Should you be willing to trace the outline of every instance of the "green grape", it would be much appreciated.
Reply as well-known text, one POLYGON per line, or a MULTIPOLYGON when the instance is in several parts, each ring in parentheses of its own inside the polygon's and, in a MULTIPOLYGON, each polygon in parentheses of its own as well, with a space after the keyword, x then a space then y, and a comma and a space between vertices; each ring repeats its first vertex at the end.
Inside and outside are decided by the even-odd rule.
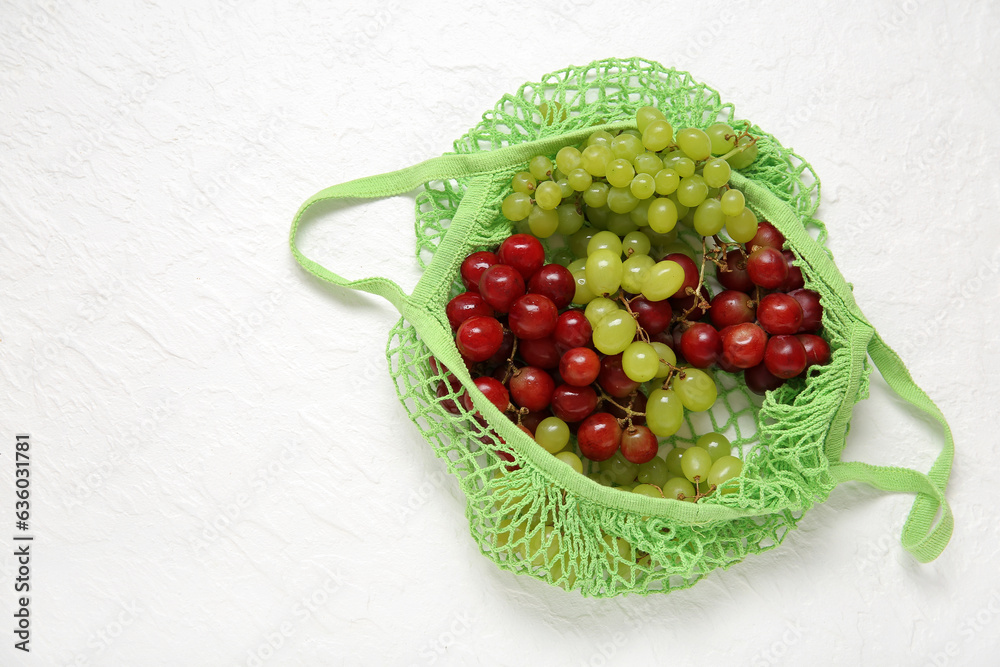
POLYGON ((647 124, 642 134, 642 143, 646 149, 655 152, 660 151, 667 147, 673 140, 673 129, 669 122, 664 119, 656 119, 647 124))
POLYGON ((638 109, 636 113, 636 122, 639 134, 643 132, 652 121, 659 120, 665 120, 664 114, 657 108, 650 106, 643 106, 638 109))
POLYGON ((709 187, 706 197, 707 198, 719 199, 721 191, 721 187, 709 187))
POLYGON ((753 211, 748 208, 744 208, 738 215, 726 217, 725 225, 727 232, 734 241, 741 243, 747 243, 756 236, 758 228, 758 221, 753 211))
POLYGON ((628 160, 622 158, 618 158, 613 160, 608 164, 606 177, 609 184, 615 187, 625 187, 630 183, 635 173, 633 166, 628 160))
POLYGON ((731 172, 731 168, 728 162, 720 158, 715 158, 707 161, 704 166, 702 171, 702 175, 706 183, 709 187, 716 188, 720 187, 728 183, 731 172))
POLYGON ((671 168, 663 168, 655 174, 654 181, 656 194, 661 195, 668 195, 676 191, 680 181, 680 178, 676 171, 671 168))
POLYGON ((589 221, 594 229, 599 231, 607 228, 608 219, 611 213, 605 202, 605 205, 600 207, 593 207, 585 204, 585 219, 589 221))
POLYGON ((514 191, 530 195, 534 192, 537 182, 535 178, 530 172, 522 171, 514 175, 511 185, 514 191))
POLYGON ((647 216, 650 228, 657 233, 664 234, 672 231, 676 224, 678 217, 678 211, 674 202, 667 198, 655 198, 650 203, 647 216))
POLYGON ((636 175, 632 180, 629 187, 632 194, 641 201, 649 198, 655 193, 655 180, 653 176, 645 173, 641 173, 636 175))
POLYGON ((605 177, 607 167, 613 158, 610 148, 606 145, 590 145, 582 152, 582 167, 593 176, 598 177, 605 177))
POLYGON ((684 477, 679 475, 668 480, 662 487, 663 491, 665 497, 681 500, 687 500, 695 495, 695 487, 684 477))
POLYGON ((638 228, 647 227, 648 225, 648 211, 652 198, 649 199, 641 200, 634 210, 629 212, 629 216, 632 221, 638 228))
POLYGON ((676 141, 678 145, 685 154, 694 161, 700 161, 709 158, 711 154, 711 141, 709 137, 703 130, 696 128, 686 128, 678 131, 676 141))
POLYGON ((633 493, 655 498, 665 498, 660 488, 657 486, 649 484, 637 484, 632 490, 633 493))
POLYGON ((630 544, 622 538, 617 538, 611 535, 605 535, 604 537, 607 549, 606 556, 609 571, 616 574, 621 578, 627 580, 631 577, 632 565, 636 562, 630 544))
POLYGON ((697 266, 699 260, 691 247, 680 241, 675 240, 663 245, 663 252, 664 256, 668 254, 678 253, 686 255, 694 261, 697 266))
POLYGON ((558 185, 552 181, 543 181, 536 186, 535 201, 538 206, 544 210, 553 210, 561 203, 562 197, 561 191, 558 185))
POLYGON ((640 293, 645 280, 650 270, 655 264, 655 260, 647 254, 634 254, 623 262, 623 271, 621 283, 621 287, 627 292, 634 294, 640 293))
POLYGON ((572 234, 581 229, 584 221, 584 217, 577 209, 576 205, 571 202, 566 202, 561 204, 557 209, 558 225, 558 233, 567 236, 572 234))
POLYGON ((689 211, 689 207, 681 203, 678 198, 677 192, 673 192, 675 193, 670 194, 667 198, 674 203, 677 214, 678 220, 683 219, 687 215, 689 211))
POLYGON ((547 238, 556 232, 559 222, 559 217, 556 210, 546 210, 537 205, 533 208, 528 218, 528 222, 530 233, 540 239, 547 238))
MULTIPOLYGON (((531 234, 531 231, 528 218, 523 219, 514 223, 514 234, 531 234)), ((533 210, 537 208, 538 207, 533 207, 533 210)))
POLYGON ((617 354, 623 352, 634 339, 637 328, 635 319, 629 314, 623 311, 607 314, 593 330, 593 342, 598 351, 604 354, 617 354))
POLYGON ((733 148, 735 144, 735 132, 728 124, 719 122, 713 124, 707 128, 706 132, 710 138, 713 155, 723 155, 733 148), (726 135, 730 135, 728 139, 726 135))
POLYGON ((604 146, 609 147, 613 139, 613 135, 606 131, 600 130, 589 135, 587 142, 587 146, 604 146))
POLYGON ((644 233, 640 231, 631 231, 622 240, 622 245, 623 253, 628 257, 635 255, 648 255, 651 247, 649 237, 644 233))
POLYGON ((615 489, 624 492, 631 492, 636 485, 632 484, 626 484, 624 485, 616 486, 615 489))
POLYGON ((676 356, 673 350, 667 344, 660 342, 652 342, 651 344, 657 356, 658 362, 658 369, 654 377, 659 378, 665 377, 670 373, 671 365, 676 366, 676 356))
POLYGON ((722 194, 720 201, 722 208, 722 212, 727 216, 734 216, 738 215, 744 210, 745 204, 745 197, 741 191, 734 189, 730 189, 722 194))
POLYGON ((559 452, 567 446, 570 436, 570 432, 566 423, 558 417, 551 416, 542 420, 536 428, 534 437, 537 443, 550 453, 554 454, 559 452))
MULTIPOLYGON (((680 428, 684 420, 684 408, 675 391, 671 389, 658 388, 652 391, 648 396, 646 408, 646 425, 657 437, 666 437, 674 435, 680 428)), ((668 457, 667 462, 671 462, 668 457)))
POLYGON ((640 138, 632 134, 623 133, 613 139, 610 146, 613 154, 616 158, 621 158, 630 162, 639 154, 645 151, 640 138))
POLYGON ((696 443, 696 446, 706 450, 710 455, 713 463, 722 457, 731 455, 732 449, 730 440, 720 433, 714 432, 710 432, 700 436, 696 443))
POLYGON ((592 183, 592 176, 584 169, 581 167, 567 173, 567 180, 575 192, 582 192, 587 190, 592 183))
POLYGON ((531 159, 529 163, 529 170, 532 176, 539 181, 542 181, 550 178, 553 167, 551 160, 544 155, 538 155, 531 159))
POLYGON ((636 173, 643 173, 655 176, 656 173, 663 169, 663 161, 653 153, 645 152, 635 157, 632 163, 635 169, 636 173))
POLYGON ((721 211, 721 205, 718 199, 707 199, 696 207, 694 218, 694 229, 702 236, 709 237, 719 233, 726 224, 726 217, 721 211))
POLYGON ((620 310, 616 302, 608 298, 598 296, 589 302, 586 307, 584 312, 585 316, 592 328, 597 326, 608 314, 616 312, 620 310))
POLYGON ((561 103, 554 101, 540 103, 538 107, 539 112, 546 125, 551 125, 555 123, 562 122, 566 120, 568 116, 561 103))
POLYGON ((574 259, 567 265, 567 269, 572 273, 577 271, 581 271, 585 269, 586 261, 586 256, 574 259))
POLYGON ((681 460, 681 465, 685 478, 694 483, 699 483, 707 478, 712 465, 712 461, 709 454, 706 450, 696 447, 691 447, 684 451, 681 460))
POLYGON ((672 477, 679 477, 683 479, 684 475, 681 466, 681 460, 685 449, 680 447, 675 447, 668 451, 665 457, 665 463, 668 473, 672 477))
POLYGON ((714 379, 702 370, 694 368, 684 368, 682 373, 673 378, 671 386, 676 392, 684 407, 693 412, 699 412, 707 410, 712 407, 717 397, 717 389, 714 379))
MULTIPOLYGON (((567 246, 554 249, 551 254, 551 262, 567 268, 573 260, 573 256, 572 252, 567 246)), ((560 218, 560 225, 562 224, 562 220, 560 218)))
POLYGON ((656 374, 660 365, 656 351, 650 344, 640 341, 633 341, 622 354, 622 367, 626 376, 633 381, 642 383, 651 380, 656 374))
POLYGON ((684 282, 685 276, 684 271, 680 264, 667 260, 655 264, 650 270, 642 290, 642 295, 652 301, 659 301, 674 296, 684 282))
POLYGON ((622 249, 621 239, 615 234, 609 231, 600 231, 593 235, 587 246, 587 254, 589 255, 599 250, 605 249, 613 251, 617 255, 621 255, 622 249))
POLYGON ((571 185, 569 183, 567 177, 560 175, 558 179, 556 179, 556 184, 558 185, 562 199, 566 199, 572 196, 575 192, 571 185))
POLYGON ((569 246, 575 257, 584 258, 588 255, 588 246, 590 241, 596 233, 592 228, 584 227, 569 236, 569 246))
POLYGON ((607 230, 621 237, 623 237, 629 233, 638 229, 637 224, 632 220, 631 216, 632 210, 628 213, 611 213, 608 217, 607 230))
POLYGON ((572 272, 576 286, 573 301, 574 304, 585 305, 592 301, 596 296, 586 283, 586 278, 585 269, 581 269, 576 271, 572 272))
POLYGON ((603 207, 607 202, 609 188, 607 184, 603 182, 593 182, 587 190, 583 194, 583 200, 589 206, 595 208, 603 207))
POLYGON ((582 474, 583 472, 583 467, 581 459, 573 451, 562 451, 554 455, 556 458, 571 466, 576 472, 582 474))
POLYGON ((680 224, 688 228, 693 230, 694 226, 694 218, 695 208, 691 208, 686 215, 685 215, 679 220, 680 224))
POLYGON ((627 213, 634 209, 638 204, 639 200, 628 187, 613 187, 608 191, 607 202, 608 207, 613 211, 619 213, 627 213))
POLYGON ((611 457, 600 464, 600 468, 602 472, 607 472, 611 477, 614 483, 623 485, 635 482, 638 472, 639 466, 627 460, 620 451, 616 451, 611 457))
POLYGON ((588 284, 596 294, 611 294, 617 292, 620 286, 623 271, 623 267, 620 252, 604 249, 589 253, 585 270, 588 284))
POLYGON ((675 159, 672 167, 682 179, 690 177, 695 174, 695 163, 688 157, 681 156, 675 159))
POLYGON ((758 153, 758 145, 750 136, 745 136, 736 142, 736 147, 747 146, 744 150, 729 157, 728 160, 732 168, 737 169, 742 169, 753 163, 758 153))
POLYGON ((532 209, 531 196, 520 192, 514 192, 506 197, 502 203, 501 210, 503 214, 508 220, 515 221, 522 220, 528 216, 532 209))
POLYGON ((703 178, 697 175, 682 178, 676 192, 677 197, 680 203, 689 208, 696 207, 705 200, 708 191, 708 187, 703 178))
POLYGON ((629 134, 641 139, 642 132, 635 128, 627 128, 629 129, 622 130, 620 134, 629 134))
POLYGON ((530 564, 534 567, 547 567, 550 562, 558 559, 561 549, 561 541, 560 536, 551 525, 547 525, 543 528, 538 530, 530 537, 528 545, 528 554, 532 559, 530 564))
POLYGON ((655 457, 647 462, 639 465, 637 481, 643 484, 651 484, 661 488, 669 478, 669 474, 664 460, 658 457, 655 457))
MULTIPOLYGON (((727 455, 716 460, 712 465, 707 478, 709 484, 717 487, 729 480, 739 476, 743 468, 743 462, 735 456, 727 455)), ((722 493, 737 491, 734 487, 731 491, 728 489, 722 493)))
POLYGON ((579 149, 572 146, 565 146, 556 153, 556 165, 561 172, 568 175, 573 171, 581 167, 582 161, 582 155, 579 149))
POLYGON ((673 230, 665 233, 660 233, 650 228, 644 229, 644 231, 650 239, 656 256, 664 256, 664 253, 660 252, 660 249, 667 244, 675 242, 677 237, 677 231, 673 230))
POLYGON ((566 174, 559 170, 557 166, 553 170, 551 180, 556 181, 556 182, 562 179, 566 179, 566 174))

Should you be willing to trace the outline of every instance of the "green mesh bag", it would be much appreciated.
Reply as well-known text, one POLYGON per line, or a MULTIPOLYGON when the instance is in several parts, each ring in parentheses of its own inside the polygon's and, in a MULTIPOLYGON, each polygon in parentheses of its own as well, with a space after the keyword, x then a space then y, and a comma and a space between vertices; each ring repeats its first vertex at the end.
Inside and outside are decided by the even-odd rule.
POLYGON ((784 234, 806 277, 806 286, 822 295, 824 335, 832 349, 832 361, 760 398, 749 393, 741 377, 716 373, 719 399, 711 412, 691 414, 674 440, 684 443, 709 430, 729 434, 745 461, 735 494, 712 494, 696 503, 646 497, 599 485, 547 453, 500 412, 475 387, 459 355, 445 312, 446 302, 459 290, 459 265, 470 252, 496 246, 513 231, 499 210, 514 175, 536 154, 554 155, 561 146, 578 144, 598 128, 613 131, 633 127, 637 107, 658 106, 675 127, 705 127, 720 119, 739 126, 732 104, 722 104, 718 93, 683 73, 643 59, 609 60, 557 71, 502 98, 447 154, 402 170, 333 186, 309 198, 294 217, 289 244, 304 269, 327 282, 385 297, 403 316, 391 331, 387 351, 390 372, 410 417, 465 493, 471 533, 483 554, 502 568, 596 597, 669 591, 690 586, 715 568, 726 567, 779 544, 813 504, 824 501, 839 482, 862 481, 887 491, 916 493, 916 500, 902 531, 902 544, 921 562, 936 559, 950 539, 954 520, 944 495, 953 457, 952 435, 944 417, 865 318, 826 246, 826 226, 813 216, 819 203, 819 184, 811 167, 766 132, 753 125, 760 151, 755 163, 730 178, 759 218, 769 220, 784 234), (304 256, 296 246, 296 235, 305 212, 318 201, 390 197, 420 188, 416 200, 416 255, 425 273, 409 296, 392 281, 377 277, 348 281, 304 256), (894 392, 942 424, 945 446, 929 472, 840 461, 854 404, 868 395, 869 357, 894 392), (442 405, 459 397, 451 391, 438 392, 443 377, 440 364, 452 370, 488 424, 483 426, 467 413, 451 414, 442 405), (521 467, 511 471, 503 457, 511 454, 521 467))

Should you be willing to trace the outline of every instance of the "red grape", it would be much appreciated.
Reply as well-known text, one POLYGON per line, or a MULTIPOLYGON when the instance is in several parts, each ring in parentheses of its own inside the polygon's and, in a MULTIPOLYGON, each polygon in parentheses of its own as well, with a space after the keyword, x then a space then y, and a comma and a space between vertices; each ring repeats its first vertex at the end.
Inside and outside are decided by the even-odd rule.
POLYGON ((653 459, 658 451, 658 441, 655 435, 645 426, 632 425, 626 428, 620 437, 620 446, 621 452, 625 459, 636 464, 643 464, 653 459))
POLYGON ((526 234, 514 234, 506 239, 501 245, 497 254, 501 263, 515 268, 521 275, 526 282, 543 266, 545 259, 545 251, 540 241, 533 236, 526 234))
POLYGON ((545 371, 539 368, 531 366, 527 366, 514 371, 509 381, 510 391, 514 401, 518 406, 526 408, 530 411, 537 411, 545 409, 550 405, 555 386, 553 378, 545 371))
POLYGON ((709 314, 713 325, 721 331, 724 327, 747 322, 753 322, 756 318, 755 307, 751 298, 744 292, 733 290, 725 290, 716 295, 712 300, 709 314))
POLYGON ((582 347, 591 343, 592 337, 592 327, 582 310, 572 309, 563 313, 559 316, 554 334, 555 342, 566 348, 582 347))
POLYGON ((769 334, 794 334, 798 332, 802 323, 803 311, 797 300, 788 294, 778 293, 767 294, 762 298, 757 309, 757 317, 762 328, 769 334))
POLYGON ((690 288, 692 295, 699 282, 699 269, 695 262, 688 255, 681 253, 672 253, 664 256, 663 261, 672 261, 677 263, 684 269, 685 279, 676 293, 678 298, 689 296, 688 289, 690 288))
POLYGON ((601 363, 596 352, 589 348, 583 347, 577 347, 569 350, 562 355, 559 366, 559 374, 566 383, 576 386, 585 386, 595 382, 601 370, 601 363))
POLYGON ((698 368, 706 368, 712 365, 722 353, 722 345, 718 331, 708 323, 695 323, 683 332, 680 343, 681 353, 690 364, 698 368))
POLYGON ((796 263, 795 255, 790 250, 784 250, 782 253, 786 260, 789 270, 788 276, 780 289, 785 292, 789 292, 804 287, 804 278, 800 268, 796 263))
POLYGON ((499 349, 503 341, 503 328, 499 321, 493 317, 475 316, 466 320, 460 325, 456 334, 456 345, 463 356, 475 362, 484 361, 493 356, 499 349))
POLYGON ((812 333, 818 331, 822 325, 822 315, 823 309, 820 300, 820 296, 817 292, 807 289, 800 289, 789 293, 801 306, 803 313, 802 323, 799 329, 799 333, 812 333))
POLYGON ((765 352, 764 361, 768 371, 777 377, 786 379, 796 376, 804 370, 807 360, 805 349, 802 343, 793 335, 772 336, 768 341, 765 352))
POLYGON ((519 340, 533 340, 549 336, 553 333, 558 319, 558 310, 553 302, 547 297, 540 294, 525 294, 516 300, 510 307, 508 323, 510 328, 519 340))
POLYGON ((638 325, 649 335, 654 335, 666 329, 669 325, 673 315, 673 310, 668 300, 652 301, 643 296, 638 296, 630 301, 630 307, 636 317, 638 325))
POLYGON ((525 287, 524 280, 519 272, 515 268, 502 264, 497 264, 487 268, 482 275, 479 286, 479 292, 487 303, 500 313, 507 313, 514 302, 525 294, 525 287))
POLYGON ((722 345, 722 353, 720 363, 727 367, 738 369, 747 369, 760 364, 764 359, 767 337, 764 331, 754 323, 741 323, 724 328, 720 333, 722 345))
POLYGON ((746 245, 747 252, 752 252, 755 248, 762 247, 770 247, 781 251, 785 242, 785 238, 770 222, 761 220, 758 224, 758 229, 756 235, 746 245))
POLYGON ((639 382, 632 381, 625 373, 622 366, 622 353, 605 356, 601 361, 601 368, 598 378, 598 382, 602 389, 614 398, 623 398, 627 396, 640 386, 639 382))
POLYGON ((747 270, 753 283, 767 289, 778 289, 788 277, 788 266, 782 252, 771 247, 758 247, 750 255, 747 261, 747 270))
POLYGON ((553 414, 566 422, 577 422, 585 418, 593 412, 598 402, 597 394, 591 386, 577 387, 566 384, 557 386, 553 393, 551 407, 553 414))
POLYGON ((831 358, 831 351, 829 345, 824 339, 819 336, 811 334, 798 334, 796 337, 802 344, 805 350, 807 359, 807 366, 828 364, 831 358))
MULTIPOLYGON (((528 428, 532 434, 536 431, 539 423, 546 418, 552 415, 551 411, 547 409, 532 411, 525 415, 520 415, 522 425, 528 428)), ((516 421, 518 415, 513 415, 512 420, 516 421)))
MULTIPOLYGON (((494 378, 486 376, 477 378, 474 381, 475 385, 485 396, 488 400, 492 403, 502 412, 506 411, 509 404, 509 395, 507 390, 502 383, 494 378)), ((475 410, 470 394, 467 391, 462 397, 462 403, 466 410, 471 411, 475 410)))
POLYGON ((489 365, 496 365, 504 363, 509 359, 513 348, 514 336, 510 329, 504 328, 502 341, 498 350, 485 362, 489 365))
POLYGON ((727 289, 740 291, 748 293, 752 291, 754 287, 746 268, 746 258, 740 250, 734 249, 727 253, 725 262, 728 270, 725 271, 717 267, 716 272, 716 276, 721 285, 727 289))
POLYGON ((457 379, 449 380, 443 380, 439 381, 436 392, 436 395, 440 401, 441 406, 447 411, 453 414, 460 414, 460 409, 456 401, 452 396, 456 397, 459 396, 462 388, 460 383, 457 379))
POLYGON ((483 272, 491 266, 499 263, 499 258, 493 252, 485 251, 480 251, 471 254, 463 261, 460 270, 461 277, 468 291, 478 292, 479 288, 479 283, 483 272))
POLYGON ((493 310, 477 292, 468 291, 459 294, 450 300, 446 307, 446 315, 453 330, 457 329, 460 324, 470 317, 477 316, 485 316, 492 317, 494 314, 493 310))
POLYGON ((575 294, 576 284, 572 274, 567 268, 557 264, 547 264, 533 274, 528 283, 527 292, 539 294, 547 297, 561 310, 570 304, 575 294))
POLYGON ((530 365, 548 370, 558 368, 561 356, 554 339, 550 335, 539 339, 518 341, 517 353, 530 365))
POLYGON ((597 461, 603 461, 611 458, 618 449, 622 439, 622 430, 617 421, 613 416, 605 412, 599 412, 590 416, 581 424, 577 434, 578 443, 581 453, 590 460, 597 461))
POLYGON ((764 363, 762 363, 754 367, 744 370, 744 378, 748 388, 754 393, 764 395, 766 391, 776 389, 784 384, 785 380, 774 375, 769 371, 764 363))

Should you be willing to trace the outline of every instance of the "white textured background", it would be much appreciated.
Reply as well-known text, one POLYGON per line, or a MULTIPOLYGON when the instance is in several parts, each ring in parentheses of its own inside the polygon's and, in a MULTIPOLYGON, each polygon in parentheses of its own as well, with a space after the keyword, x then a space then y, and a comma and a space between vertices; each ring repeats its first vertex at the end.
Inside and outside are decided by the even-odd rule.
MULTIPOLYGON (((0 665, 49 665, 620 664, 857 665, 994 665, 1000 640, 997 437, 1000 242, 997 115, 1000 12, 996 3, 882 2, 687 3, 652 10, 655 3, 560 0, 535 5, 491 3, 483 11, 383 0, 315 4, 250 2, 18 2, 0 7, 0 442, 0 535, 13 534, 12 451, 16 432, 33 434, 33 637, 30 657, 12 649, 13 548, 0 558, 0 665), (920 566, 899 546, 899 530, 913 498, 850 485, 808 514, 784 545, 672 595, 593 601, 497 570, 469 538, 461 495, 397 403, 382 352, 395 311, 376 299, 327 289, 298 269, 286 247, 287 224, 302 199, 329 184, 400 167, 444 152, 504 93, 557 68, 614 55, 638 55, 685 68, 813 163, 823 180, 822 218, 831 228, 830 246, 868 316, 951 421, 958 451, 949 495, 957 517, 953 542, 937 562, 920 566)), ((305 243, 321 261, 351 277, 380 273, 414 285, 411 200, 398 199, 350 209, 311 226, 305 243)), ((939 449, 938 431, 892 398, 880 379, 873 379, 872 399, 858 406, 845 457, 927 469, 939 449)))

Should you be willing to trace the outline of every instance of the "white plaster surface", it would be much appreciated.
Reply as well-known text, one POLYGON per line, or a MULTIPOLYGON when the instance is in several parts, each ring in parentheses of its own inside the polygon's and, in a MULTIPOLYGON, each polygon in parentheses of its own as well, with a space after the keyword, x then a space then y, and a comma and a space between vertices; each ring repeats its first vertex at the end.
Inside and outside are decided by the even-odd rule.
MULTIPOLYGON (((60 2, 19 0, 0 6, 0 536, 0 665, 405 665, 460 664, 996 665, 1000 638, 997 437, 1000 242, 997 119, 1000 10, 994 2, 651 3, 560 0, 545 3, 265 2, 60 2), (866 314, 951 421, 958 449, 949 494, 956 516, 955 536, 939 560, 922 566, 903 550, 897 538, 913 498, 848 485, 807 515, 782 546, 668 596, 590 600, 501 571, 479 554, 468 533, 461 493, 398 405, 383 356, 386 334, 398 316, 379 299, 326 289, 297 268, 286 245, 288 223, 303 198, 332 183, 401 167, 443 152, 506 92, 547 72, 611 55, 639 55, 688 70, 813 163, 824 183, 820 217, 830 226, 830 246, 866 314), (13 648, 13 442, 19 431, 32 434, 32 636, 29 656, 13 648)), ((411 288, 419 275, 412 255, 412 201, 400 198, 345 210, 310 227, 305 243, 321 261, 348 276, 389 275, 411 288)), ((845 458, 928 468, 939 448, 938 431, 906 408, 875 377, 871 399, 857 407, 845 458)))

